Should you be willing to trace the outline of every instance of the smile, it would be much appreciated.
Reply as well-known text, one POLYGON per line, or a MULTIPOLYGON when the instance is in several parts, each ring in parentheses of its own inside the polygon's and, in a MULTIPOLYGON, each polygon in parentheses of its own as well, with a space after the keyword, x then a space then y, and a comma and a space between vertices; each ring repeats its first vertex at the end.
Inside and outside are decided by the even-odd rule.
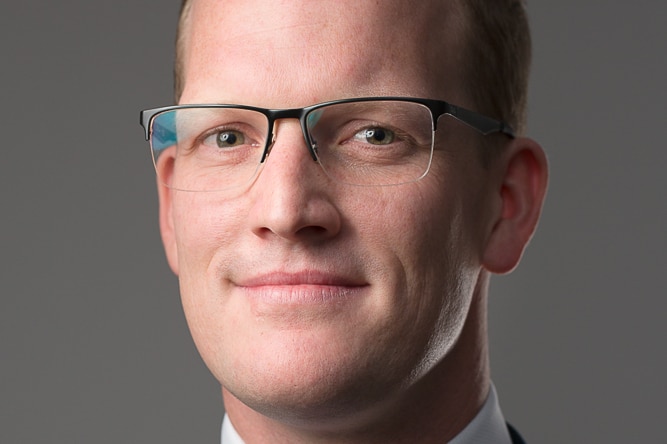
POLYGON ((273 306, 288 306, 292 308, 311 305, 319 306, 338 305, 357 297, 368 287, 367 283, 357 279, 348 278, 332 274, 313 271, 306 271, 297 273, 284 273, 280 272, 264 274, 241 280, 235 284, 256 308, 262 307, 267 308, 273 306))

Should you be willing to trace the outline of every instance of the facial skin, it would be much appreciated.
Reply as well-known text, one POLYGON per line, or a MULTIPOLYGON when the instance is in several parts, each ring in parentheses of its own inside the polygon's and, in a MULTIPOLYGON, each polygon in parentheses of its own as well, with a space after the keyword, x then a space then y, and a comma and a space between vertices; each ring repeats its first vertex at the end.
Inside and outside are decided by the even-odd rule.
MULTIPOLYGON (((477 133, 453 120, 440 121, 449 131, 438 131, 438 146, 429 175, 416 183, 385 187, 356 187, 332 182, 310 157, 297 120, 279 121, 276 126, 276 142, 259 176, 245 191, 236 194, 179 192, 160 186, 161 228, 169 263, 179 278, 184 309, 196 345, 208 367, 222 385, 226 409, 239 433, 249 442, 280 442, 352 440, 396 438, 397 416, 419 428, 421 421, 440 424, 439 438, 455 435, 474 415, 486 396, 489 384, 484 321, 488 271, 503 272, 514 268, 537 220, 546 181, 545 162, 537 145, 522 138, 512 142, 498 168, 484 168, 479 159, 477 133), (523 182, 538 182, 525 196, 517 190, 523 182), (524 215, 523 225, 502 223, 524 215)), ((389 95, 438 98, 475 109, 463 92, 459 69, 461 17, 449 1, 417 8, 405 2, 272 2, 195 0, 185 43, 185 87, 180 103, 238 103, 273 108, 299 107, 340 98, 389 95)), ((169 177, 170 162, 162 163, 163 174, 169 177)))

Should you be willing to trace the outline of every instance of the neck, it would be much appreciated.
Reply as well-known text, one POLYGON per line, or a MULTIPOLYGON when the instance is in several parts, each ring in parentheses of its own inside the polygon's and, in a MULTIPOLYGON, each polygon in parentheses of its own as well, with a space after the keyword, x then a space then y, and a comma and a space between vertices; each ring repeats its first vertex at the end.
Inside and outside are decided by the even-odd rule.
POLYGON ((290 424, 267 417, 251 409, 223 388, 223 397, 227 413, 235 428, 247 444, 266 443, 297 443, 342 444, 363 442, 368 443, 442 443, 453 439, 476 415, 487 397, 490 385, 486 322, 486 292, 489 277, 482 276, 478 283, 468 315, 460 336, 453 348, 433 369, 412 385, 398 394, 361 420, 355 418, 347 424, 335 427, 336 432, 332 433, 330 423, 325 427, 318 427, 321 423, 306 427, 290 424))

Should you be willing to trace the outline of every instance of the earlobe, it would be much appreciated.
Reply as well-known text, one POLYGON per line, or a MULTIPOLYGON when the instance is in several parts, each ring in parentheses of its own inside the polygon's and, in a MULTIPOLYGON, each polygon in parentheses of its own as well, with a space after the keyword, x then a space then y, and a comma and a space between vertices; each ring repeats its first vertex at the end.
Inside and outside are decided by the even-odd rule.
POLYGON ((483 255, 483 267, 489 271, 500 274, 510 272, 518 265, 524 250, 533 234, 539 219, 548 183, 548 169, 546 156, 542 148, 535 141, 525 138, 518 138, 512 141, 501 161, 502 174, 496 190, 502 203, 501 209, 497 215, 483 255))
POLYGON ((157 166, 158 170, 158 177, 157 182, 159 202, 159 219, 160 231, 168 263, 173 272, 178 276, 178 254, 174 227, 172 203, 173 197, 173 190, 165 184, 171 176, 173 169, 173 157, 167 156, 165 152, 160 158, 157 166))

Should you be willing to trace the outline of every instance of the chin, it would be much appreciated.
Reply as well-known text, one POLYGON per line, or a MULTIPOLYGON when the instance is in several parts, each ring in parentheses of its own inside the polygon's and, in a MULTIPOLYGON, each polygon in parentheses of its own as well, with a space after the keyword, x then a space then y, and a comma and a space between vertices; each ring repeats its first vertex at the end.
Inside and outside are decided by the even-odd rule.
POLYGON ((412 350, 396 350, 396 339, 377 334, 372 340, 362 340, 360 334, 349 336, 333 335, 331 331, 320 332, 274 332, 271 340, 230 362, 230 371, 218 376, 224 388, 245 405, 266 416, 279 421, 302 425, 338 426, 352 417, 361 418, 379 411, 395 396, 411 384, 418 369, 423 368, 423 356, 415 351, 426 348, 428 343, 414 344, 412 350))
POLYGON ((332 431, 352 418, 364 417, 379 409, 391 395, 389 387, 394 386, 393 392, 399 384, 379 384, 377 378, 367 375, 336 373, 335 369, 319 372, 310 370, 298 373, 304 377, 297 381, 292 379, 293 374, 289 374, 284 380, 278 375, 266 375, 265 381, 259 382, 261 375, 255 375, 256 386, 250 387, 228 387, 229 392, 246 406, 263 415, 274 420, 302 427, 317 427, 323 430, 331 427, 332 431))

